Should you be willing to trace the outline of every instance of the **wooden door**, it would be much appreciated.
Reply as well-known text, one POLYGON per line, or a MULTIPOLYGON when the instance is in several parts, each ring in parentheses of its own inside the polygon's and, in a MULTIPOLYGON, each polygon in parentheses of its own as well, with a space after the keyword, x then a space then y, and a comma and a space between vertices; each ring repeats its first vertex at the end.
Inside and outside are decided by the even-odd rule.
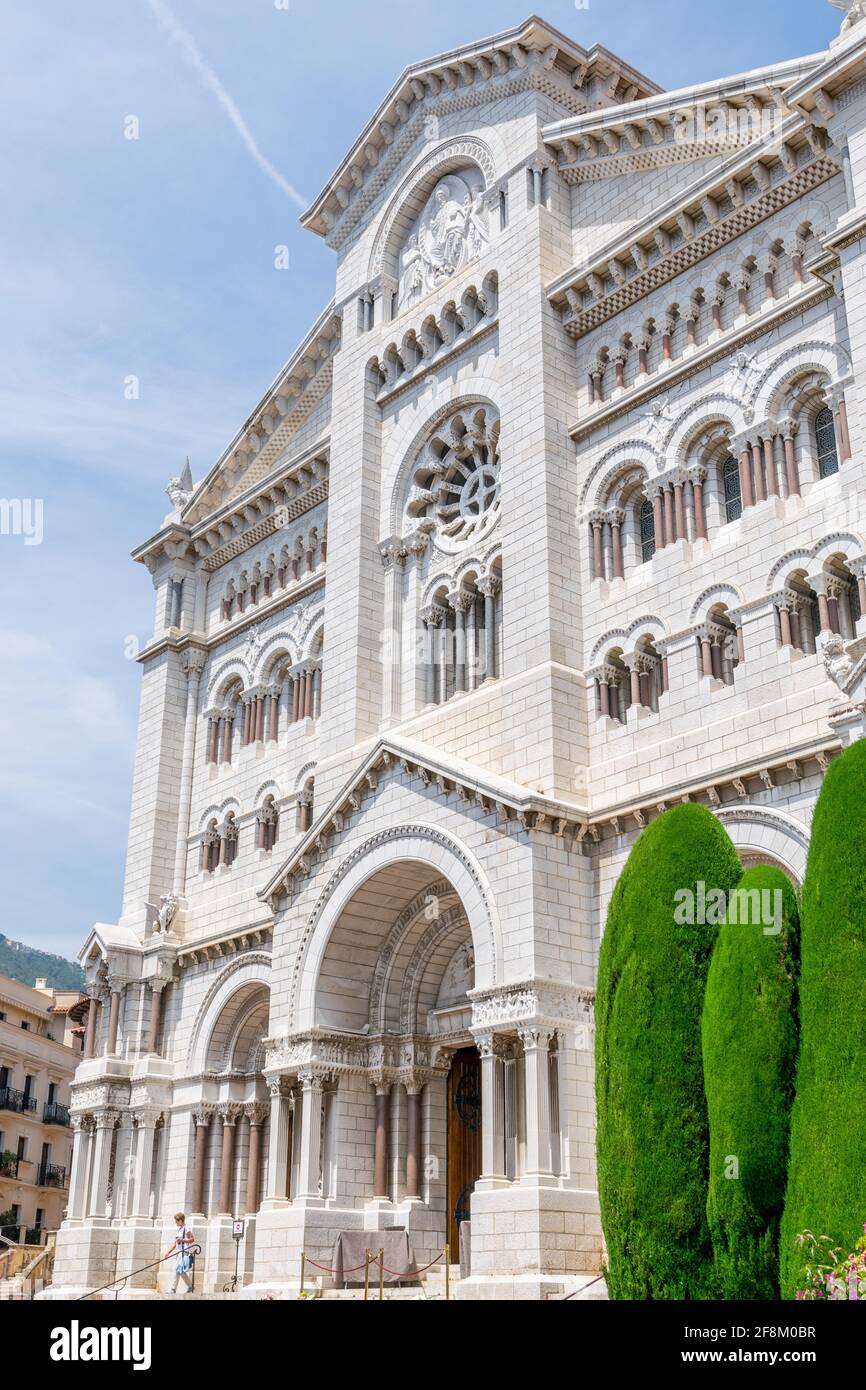
POLYGON ((448 1084, 447 1174, 448 1234, 452 1262, 457 1263, 459 1248, 459 1222, 470 1218, 470 1200, 473 1187, 482 1170, 481 1145, 481 1067, 479 1054, 475 1048, 466 1048, 454 1054, 448 1084))

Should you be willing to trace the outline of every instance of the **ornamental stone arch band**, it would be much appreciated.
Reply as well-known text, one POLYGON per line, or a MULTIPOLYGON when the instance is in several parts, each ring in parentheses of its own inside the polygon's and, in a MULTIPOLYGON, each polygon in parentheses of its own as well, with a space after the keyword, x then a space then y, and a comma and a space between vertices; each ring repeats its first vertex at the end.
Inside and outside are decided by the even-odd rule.
POLYGON ((746 859, 756 863, 772 863, 784 870, 799 888, 804 882, 809 843, 808 828, 785 812, 748 804, 741 806, 721 808, 716 814, 725 827, 739 853, 746 859))
POLYGON ((360 844, 329 878, 308 920, 297 950, 292 976, 289 1015, 289 1030, 315 1027, 316 995, 320 968, 332 930, 356 891, 379 870, 403 862, 418 861, 430 867, 432 877, 445 877, 461 899, 472 938, 475 954, 476 988, 493 987, 501 978, 503 956, 501 930, 490 887, 474 855, 450 835, 432 825, 416 823, 386 829, 360 844))
POLYGON ((231 962, 218 975, 209 988, 198 1011, 193 1029, 187 1056, 187 1075, 197 1075, 205 1070, 209 1043, 215 1027, 224 1009, 232 997, 247 985, 265 985, 269 990, 271 981, 271 956, 269 952, 253 951, 231 962))
POLYGON ((384 272, 396 275, 396 264, 400 244, 410 225, 420 211, 435 182, 449 173, 467 165, 474 165, 483 177, 486 189, 495 181, 495 162, 490 147, 479 139, 471 138, 460 140, 448 140, 430 152, 422 162, 412 170, 393 196, 376 238, 369 265, 369 277, 371 281, 384 272))

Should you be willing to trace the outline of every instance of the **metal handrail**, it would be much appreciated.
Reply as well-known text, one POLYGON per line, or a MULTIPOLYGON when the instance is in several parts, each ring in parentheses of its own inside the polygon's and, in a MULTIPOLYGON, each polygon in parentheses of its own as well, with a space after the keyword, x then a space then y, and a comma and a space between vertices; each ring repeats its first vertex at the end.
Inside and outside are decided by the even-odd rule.
MULTIPOLYGON (((172 1258, 178 1258, 178 1251, 172 1250, 166 1255, 106 1284, 79 1296, 75 1301, 83 1301, 109 1289, 114 1288, 116 1300, 118 1293, 122 1290, 129 1279, 151 1268, 158 1266, 172 1258)), ((185 1249, 182 1253, 195 1257, 203 1252, 200 1244, 196 1243, 185 1249)))

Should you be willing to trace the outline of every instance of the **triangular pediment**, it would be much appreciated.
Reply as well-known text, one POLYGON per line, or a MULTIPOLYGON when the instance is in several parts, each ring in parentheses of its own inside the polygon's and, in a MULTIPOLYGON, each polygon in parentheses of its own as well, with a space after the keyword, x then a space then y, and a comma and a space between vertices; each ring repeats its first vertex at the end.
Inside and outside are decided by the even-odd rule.
POLYGON ((327 238, 334 247, 341 246, 399 173, 425 126, 440 116, 490 103, 532 87, 544 93, 565 116, 577 116, 617 101, 625 103, 659 93, 660 87, 599 44, 587 50, 538 17, 532 15, 523 24, 406 67, 330 179, 301 219, 304 226, 327 238))

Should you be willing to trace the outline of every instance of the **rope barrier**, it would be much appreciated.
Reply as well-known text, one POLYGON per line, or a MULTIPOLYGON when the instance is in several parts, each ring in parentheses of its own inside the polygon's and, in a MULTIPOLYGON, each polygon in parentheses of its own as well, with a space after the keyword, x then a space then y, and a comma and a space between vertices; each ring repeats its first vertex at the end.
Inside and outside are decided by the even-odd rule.
POLYGON ((416 1280, 445 1258, 446 1299, 450 1299, 450 1246, 446 1244, 428 1264, 411 1272, 393 1270, 384 1264, 384 1250, 380 1247, 377 1253, 367 1249, 364 1264, 346 1269, 336 1269, 322 1264, 314 1260, 302 1251, 300 1256, 301 1266, 300 1295, 305 1298, 305 1275, 307 1267, 311 1267, 335 1279, 346 1280, 347 1276, 364 1271, 364 1298, 369 1299, 369 1275, 371 1266, 378 1267, 379 1277, 379 1298, 383 1299, 384 1277, 386 1273, 399 1280, 416 1280))
POLYGON ((74 1301, 83 1301, 109 1289, 119 1286, 115 1291, 115 1297, 123 1288, 129 1279, 172 1258, 178 1258, 180 1253, 184 1253, 193 1257, 201 1254, 202 1247, 198 1243, 187 1246, 182 1252, 173 1249, 166 1255, 124 1275, 118 1277, 104 1285, 79 1296, 74 1301))

